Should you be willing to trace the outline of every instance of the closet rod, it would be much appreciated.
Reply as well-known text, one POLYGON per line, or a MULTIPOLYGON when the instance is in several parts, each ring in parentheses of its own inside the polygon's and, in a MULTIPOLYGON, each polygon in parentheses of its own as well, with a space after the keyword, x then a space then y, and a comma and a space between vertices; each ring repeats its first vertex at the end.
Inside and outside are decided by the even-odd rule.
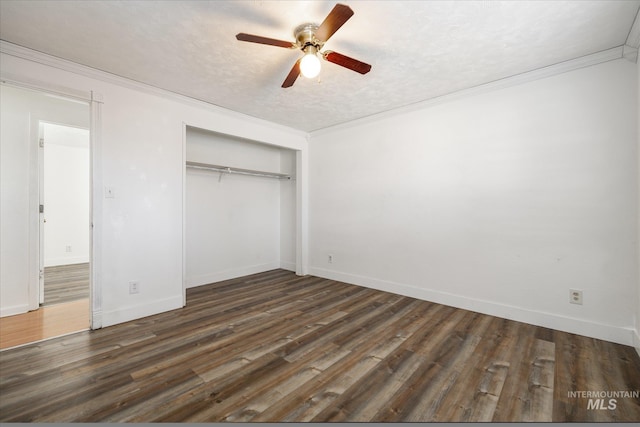
POLYGON ((279 179, 281 180, 284 179, 291 180, 291 175, 276 173, 245 169, 231 167, 225 166, 202 163, 187 161, 186 166, 190 168, 201 169, 215 171, 223 173, 236 174, 264 177, 279 179))

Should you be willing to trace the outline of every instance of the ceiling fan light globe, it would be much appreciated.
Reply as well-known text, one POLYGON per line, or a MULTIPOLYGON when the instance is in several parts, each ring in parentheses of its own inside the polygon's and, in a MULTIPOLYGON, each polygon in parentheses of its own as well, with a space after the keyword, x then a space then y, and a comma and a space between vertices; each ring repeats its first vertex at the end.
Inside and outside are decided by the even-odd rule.
POLYGON ((315 53, 306 53, 300 62, 300 71, 303 76, 307 78, 315 78, 319 73, 321 69, 321 64, 319 59, 315 53))

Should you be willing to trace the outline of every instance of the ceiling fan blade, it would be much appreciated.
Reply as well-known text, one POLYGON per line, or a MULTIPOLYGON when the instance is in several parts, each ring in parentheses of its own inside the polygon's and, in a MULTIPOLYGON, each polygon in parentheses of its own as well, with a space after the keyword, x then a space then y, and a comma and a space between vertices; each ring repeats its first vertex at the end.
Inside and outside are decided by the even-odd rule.
POLYGON ((294 43, 286 41, 280 40, 259 36, 244 33, 240 33, 236 35, 236 39, 240 41, 250 42, 281 47, 286 48, 291 48, 296 47, 294 43))
POLYGON ((357 72, 361 74, 367 74, 371 69, 371 65, 365 63, 333 51, 329 51, 324 53, 323 54, 323 58, 328 61, 357 72))
POLYGON ((300 73, 300 63, 301 59, 299 59, 294 65, 284 81, 281 87, 283 88, 287 88, 292 86, 296 80, 300 73))
POLYGON ((336 4, 332 10, 315 32, 315 37, 324 42, 326 42, 354 13, 351 8, 345 5, 340 4, 336 4))

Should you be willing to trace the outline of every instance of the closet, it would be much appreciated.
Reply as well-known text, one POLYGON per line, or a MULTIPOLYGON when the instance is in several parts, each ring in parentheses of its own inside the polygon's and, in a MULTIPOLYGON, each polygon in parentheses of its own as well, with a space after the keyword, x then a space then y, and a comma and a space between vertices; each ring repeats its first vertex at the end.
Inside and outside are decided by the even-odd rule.
POLYGON ((279 268, 295 271, 296 263, 296 187, 295 183, 296 163, 296 151, 192 127, 187 127, 186 134, 185 231, 185 279, 187 288, 279 268))

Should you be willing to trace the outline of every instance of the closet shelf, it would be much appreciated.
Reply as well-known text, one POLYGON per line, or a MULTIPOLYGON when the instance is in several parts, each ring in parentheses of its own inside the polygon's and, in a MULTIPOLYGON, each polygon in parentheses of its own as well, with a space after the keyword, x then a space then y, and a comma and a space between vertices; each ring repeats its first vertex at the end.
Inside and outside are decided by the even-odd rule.
POLYGON ((283 180, 290 180, 291 176, 287 174, 276 173, 231 167, 211 164, 186 161, 186 167, 190 168, 208 170, 214 171, 222 173, 235 174, 273 178, 283 180))

